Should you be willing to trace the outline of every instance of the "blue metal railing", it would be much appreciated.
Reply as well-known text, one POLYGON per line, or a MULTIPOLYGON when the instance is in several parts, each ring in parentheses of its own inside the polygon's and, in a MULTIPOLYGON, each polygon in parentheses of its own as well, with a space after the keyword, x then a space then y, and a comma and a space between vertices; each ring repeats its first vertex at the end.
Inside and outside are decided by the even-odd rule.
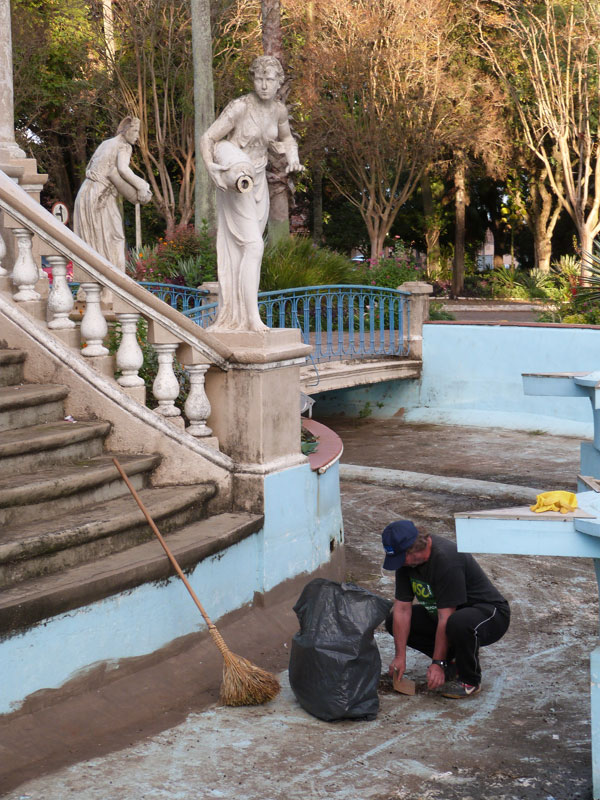
MULTIPOLYGON (((273 328, 295 327, 301 329, 303 342, 314 346, 313 360, 319 361, 376 356, 408 356, 408 340, 410 305, 410 293, 391 288, 360 285, 324 285, 258 293, 258 306, 261 317, 267 326, 273 328)), ((143 286, 202 327, 207 327, 216 319, 218 303, 202 303, 208 292, 200 289, 152 282, 140 282, 143 286)), ((70 283, 75 295, 79 284, 70 283)))
POLYGON ((183 313, 194 309, 202 304, 202 300, 209 294, 208 290, 177 285, 153 282, 140 282, 139 285, 147 289, 162 300, 183 313))
MULTIPOLYGON (((314 346, 314 359, 318 361, 371 356, 408 356, 409 306, 410 293, 388 288, 359 285, 327 285, 258 293, 258 304, 261 317, 267 326, 276 328, 295 327, 301 329, 303 341, 314 346)), ((211 303, 185 312, 188 317, 204 328, 216 317, 217 303, 211 303)))
MULTIPOLYGON (((202 301, 209 293, 207 290, 172 284, 145 281, 138 284, 145 288, 159 298, 181 312, 191 311, 201 305, 202 301)), ((69 284, 74 297, 75 297, 80 284, 73 282, 69 284)))

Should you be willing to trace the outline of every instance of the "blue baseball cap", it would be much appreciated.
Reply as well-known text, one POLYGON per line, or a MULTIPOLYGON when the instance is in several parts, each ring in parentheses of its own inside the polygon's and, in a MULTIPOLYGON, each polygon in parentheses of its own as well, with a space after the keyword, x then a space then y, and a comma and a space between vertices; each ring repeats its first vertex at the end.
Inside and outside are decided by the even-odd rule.
POLYGON ((382 534, 382 541, 386 556, 384 561, 383 568, 387 570, 396 570, 401 568, 405 562, 406 552, 414 543, 419 533, 414 523, 408 520, 398 520, 387 525, 382 534))

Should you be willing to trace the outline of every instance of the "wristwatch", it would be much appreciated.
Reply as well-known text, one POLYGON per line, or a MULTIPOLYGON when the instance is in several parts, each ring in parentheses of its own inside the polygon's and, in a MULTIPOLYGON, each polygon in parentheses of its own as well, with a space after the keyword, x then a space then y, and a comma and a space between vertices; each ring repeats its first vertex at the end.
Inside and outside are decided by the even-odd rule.
POLYGON ((447 663, 445 660, 433 659, 432 664, 438 665, 444 669, 447 667, 447 663))

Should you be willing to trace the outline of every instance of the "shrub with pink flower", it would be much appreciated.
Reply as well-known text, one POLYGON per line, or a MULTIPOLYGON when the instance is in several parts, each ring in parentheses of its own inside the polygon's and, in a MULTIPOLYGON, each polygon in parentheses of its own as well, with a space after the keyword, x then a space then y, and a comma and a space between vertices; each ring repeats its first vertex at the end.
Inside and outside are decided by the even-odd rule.
POLYGON ((136 281, 150 281, 183 285, 196 285, 207 280, 214 280, 216 275, 216 252, 213 240, 208 232, 206 222, 198 233, 192 225, 178 229, 169 239, 159 238, 158 243, 151 248, 144 249, 130 260, 129 270, 136 281))

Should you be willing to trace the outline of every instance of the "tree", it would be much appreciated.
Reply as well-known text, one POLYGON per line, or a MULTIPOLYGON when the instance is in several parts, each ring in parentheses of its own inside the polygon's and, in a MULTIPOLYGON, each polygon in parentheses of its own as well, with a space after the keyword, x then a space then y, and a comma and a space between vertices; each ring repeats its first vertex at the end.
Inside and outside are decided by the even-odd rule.
MULTIPOLYGON (((214 92, 212 70, 212 45, 210 0, 190 0, 191 7, 194 84, 194 136, 195 152, 200 153, 200 138, 214 120, 214 92)), ((215 208, 215 190, 202 159, 198 158, 195 162, 195 224, 197 230, 201 229, 204 218, 212 229, 216 223, 215 208)))
POLYGON ((423 171, 433 158, 445 120, 442 111, 441 96, 453 20, 450 3, 445 0, 408 0, 402 3, 386 0, 374 4, 368 0, 314 0, 314 35, 307 41, 305 5, 289 0, 285 7, 294 17, 296 35, 304 39, 305 44, 295 55, 295 73, 310 73, 311 82, 300 79, 298 89, 308 126, 320 130, 316 140, 323 142, 328 161, 328 177, 342 194, 359 209, 369 234, 372 258, 377 259, 383 250, 385 238, 400 208, 418 184, 423 171))
MULTIPOLYGON (((289 221, 290 200, 293 190, 293 185, 290 178, 286 172, 287 161, 284 154, 270 153, 267 174, 270 204, 269 213, 269 239, 273 243, 289 235, 290 228, 289 221)), ((286 64, 281 23, 281 13, 280 0, 261 0, 262 43, 264 54, 275 56, 285 69, 286 64)), ((281 102, 286 103, 290 88, 289 77, 287 77, 278 94, 278 98, 281 102)))
POLYGON ((191 19, 186 0, 165 0, 159 4, 151 0, 120 0, 114 14, 115 46, 114 74, 117 82, 116 99, 122 111, 141 119, 140 152, 154 196, 152 201, 165 221, 167 236, 171 236, 176 227, 185 226, 191 221, 194 208, 194 178, 195 174, 193 76, 189 50, 191 35, 191 19))
POLYGON ((594 238, 600 231, 600 161, 598 147, 600 116, 599 82, 600 74, 600 8, 595 0, 548 0, 543 4, 520 0, 494 0, 485 4, 478 2, 480 43, 491 65, 510 93, 527 145, 542 165, 552 190, 575 224, 582 252, 591 252, 594 238), (516 70, 513 48, 519 53, 519 64, 516 70))
POLYGON ((456 23, 452 33, 452 47, 446 46, 448 57, 441 99, 446 122, 440 136, 448 171, 453 177, 454 221, 454 255, 451 293, 454 297, 460 295, 464 288, 467 208, 470 202, 469 183, 473 167, 483 164, 488 175, 498 178, 505 174, 509 147, 504 111, 506 96, 497 80, 485 70, 482 60, 473 50, 470 32, 469 5, 459 2, 453 4, 456 23))
MULTIPOLYGON (((515 153, 515 162, 517 166, 512 170, 507 182, 507 190, 513 210, 524 219, 533 237, 534 249, 534 267, 542 272, 549 273, 552 254, 552 236, 562 210, 562 206, 556 197, 549 182, 546 167, 530 153, 515 153)), ((560 172, 556 177, 560 179, 560 172)))
POLYGON ((101 98, 106 96, 108 83, 106 71, 96 54, 102 49, 102 41, 94 15, 84 0, 12 0, 12 19, 14 75, 15 127, 20 145, 37 160, 40 168, 48 173, 49 179, 44 195, 63 201, 72 209, 77 188, 81 182, 89 155, 105 135, 112 135, 110 117, 102 106, 101 98))

